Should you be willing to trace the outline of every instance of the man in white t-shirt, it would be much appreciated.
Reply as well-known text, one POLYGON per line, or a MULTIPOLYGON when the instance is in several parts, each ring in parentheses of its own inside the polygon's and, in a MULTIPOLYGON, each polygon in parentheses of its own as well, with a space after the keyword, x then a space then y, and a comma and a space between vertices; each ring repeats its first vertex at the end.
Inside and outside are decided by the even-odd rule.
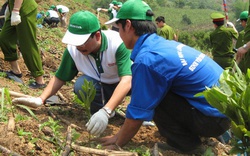
POLYGON ((46 24, 50 27, 57 27, 57 26, 60 21, 59 16, 56 10, 56 6, 55 5, 51 5, 49 10, 45 13, 45 17, 43 21, 43 25, 45 26, 46 24))
POLYGON ((108 123, 108 119, 114 115, 114 110, 123 100, 130 90, 132 78, 131 66, 132 62, 130 58, 131 51, 126 48, 118 32, 111 30, 101 30, 100 23, 96 16, 92 13, 88 11, 80 11, 73 14, 70 19, 68 29, 62 41, 68 45, 64 52, 61 63, 53 78, 52 78, 47 86, 39 97, 23 98, 17 98, 13 100, 14 105, 18 103, 37 108, 42 106, 49 97, 53 95, 68 81, 70 81, 76 77, 80 73, 84 74, 77 78, 74 87, 74 91, 81 100, 80 91, 85 92, 82 88, 84 84, 84 80, 92 81, 96 89, 96 94, 94 99, 91 104, 90 109, 91 114, 93 114, 89 121, 86 125, 89 132, 94 135, 100 135, 106 128, 108 123))
POLYGON ((57 4, 56 9, 58 12, 60 17, 61 27, 66 27, 68 23, 67 20, 67 13, 69 12, 69 8, 63 5, 58 5, 57 4))

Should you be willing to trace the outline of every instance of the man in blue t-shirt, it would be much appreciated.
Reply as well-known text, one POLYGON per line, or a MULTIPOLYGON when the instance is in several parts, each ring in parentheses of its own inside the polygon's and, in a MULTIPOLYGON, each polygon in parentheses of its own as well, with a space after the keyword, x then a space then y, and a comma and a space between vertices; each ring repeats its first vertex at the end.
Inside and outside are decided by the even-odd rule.
POLYGON ((121 147, 128 143, 138 131, 143 121, 145 120, 149 121, 153 119, 157 126, 161 135, 166 138, 167 143, 163 145, 166 150, 174 150, 181 153, 190 154, 201 154, 205 151, 200 147, 201 143, 200 136, 207 137, 218 137, 230 128, 230 120, 207 102, 204 97, 194 97, 194 95, 205 90, 205 87, 211 87, 218 84, 218 81, 223 69, 216 63, 206 55, 190 47, 175 41, 170 41, 156 35, 156 26, 152 21, 153 12, 149 6, 144 2, 140 0, 127 0, 118 13, 116 18, 107 23, 114 23, 118 26, 120 35, 127 48, 132 50, 131 58, 133 62, 132 69, 132 78, 131 101, 127 108, 125 122, 120 131, 115 136, 102 138, 100 140, 103 146, 109 149, 115 149, 119 146, 121 147))

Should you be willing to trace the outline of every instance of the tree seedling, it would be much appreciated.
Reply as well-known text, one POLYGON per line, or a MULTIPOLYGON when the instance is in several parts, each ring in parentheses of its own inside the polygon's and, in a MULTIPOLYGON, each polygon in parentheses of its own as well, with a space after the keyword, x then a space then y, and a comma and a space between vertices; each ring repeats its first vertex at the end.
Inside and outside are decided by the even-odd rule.
POLYGON ((201 93, 196 94, 196 96, 204 96, 209 104, 216 108, 222 113, 231 119, 231 130, 233 134, 232 143, 231 143, 233 147, 230 151, 231 154, 236 154, 240 153, 250 155, 250 95, 250 70, 249 68, 245 76, 239 68, 235 62, 235 67, 232 71, 228 69, 223 71, 219 80, 221 86, 216 86, 209 88, 207 86, 206 90, 201 93))
POLYGON ((94 85, 92 81, 87 81, 89 80, 84 79, 84 84, 82 86, 82 90, 79 91, 80 97, 79 99, 76 95, 75 97, 75 101, 83 107, 86 111, 86 113, 89 120, 91 116, 90 107, 91 103, 94 99, 96 94, 96 90, 94 85))

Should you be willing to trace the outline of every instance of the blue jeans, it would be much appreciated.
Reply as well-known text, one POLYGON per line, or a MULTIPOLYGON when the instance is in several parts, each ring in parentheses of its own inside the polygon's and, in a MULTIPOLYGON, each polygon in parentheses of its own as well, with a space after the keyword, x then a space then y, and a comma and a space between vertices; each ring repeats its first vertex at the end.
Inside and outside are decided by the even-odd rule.
POLYGON ((91 114, 93 114, 103 107, 108 101, 112 95, 115 89, 118 84, 119 83, 111 84, 107 84, 103 83, 101 84, 95 79, 86 75, 81 75, 76 81, 74 87, 74 92, 80 100, 82 100, 80 95, 79 93, 80 89, 84 94, 84 91, 82 89, 82 85, 84 85, 84 79, 89 80, 87 81, 92 81, 96 89, 96 95, 94 99, 91 104, 90 109, 91 114), (102 98, 101 87, 103 87, 104 99, 104 104, 103 106, 102 98))

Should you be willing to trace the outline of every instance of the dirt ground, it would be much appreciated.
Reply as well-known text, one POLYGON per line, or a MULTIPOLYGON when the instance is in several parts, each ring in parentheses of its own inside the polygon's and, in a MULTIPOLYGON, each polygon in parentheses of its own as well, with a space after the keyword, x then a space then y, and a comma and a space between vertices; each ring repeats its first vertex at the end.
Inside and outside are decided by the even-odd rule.
MULTIPOLYGON (((72 139, 75 145, 83 147, 88 147, 92 149, 98 149, 98 142, 93 141, 89 141, 89 134, 87 133, 85 125, 88 120, 86 116, 85 111, 82 107, 73 102, 73 87, 74 81, 72 81, 63 86, 56 95, 60 98, 58 104, 48 105, 48 104, 37 109, 31 109, 37 118, 37 120, 25 109, 15 106, 13 107, 13 111, 6 114, 6 122, 0 122, 0 156, 10 155, 2 151, 11 151, 17 155, 27 156, 64 155, 60 153, 60 149, 64 149, 66 143, 66 137, 69 134, 80 134, 79 138, 75 140, 72 139), (52 120, 54 121, 58 121, 56 131, 46 127, 41 130, 39 128, 45 123, 52 120), (14 132, 9 129, 8 122, 14 114, 15 120, 14 132), (72 127, 72 133, 69 133, 72 127)), ((175 153, 174 151, 161 151, 157 152, 157 148, 153 148, 155 143, 165 141, 158 132, 156 127, 146 126, 142 126, 136 136, 122 149, 128 152, 132 150, 139 153, 139 155, 148 156, 149 151, 154 150, 150 155, 179 156, 185 156, 187 155, 175 153)), ((33 96, 39 96, 43 89, 30 89, 26 86, 33 80, 27 68, 24 63, 21 57, 18 62, 22 71, 23 77, 22 79, 26 85, 22 85, 18 83, 0 76, 0 88, 7 88, 11 91, 33 96)), ((42 50, 43 66, 45 73, 44 78, 47 85, 60 63, 62 51, 57 49, 56 45, 60 43, 61 39, 57 37, 50 46, 49 50, 42 50)), ((206 155, 229 155, 228 152, 231 146, 222 144, 212 137, 207 139, 203 139, 203 146, 208 149, 211 148, 212 152, 206 155)), ((117 133, 124 122, 124 118, 116 113, 116 116, 110 119, 109 124, 102 136, 112 135, 117 133)), ((85 150, 85 152, 80 152, 79 150, 71 148, 71 155, 81 156, 96 155, 105 155, 103 154, 91 154, 91 150, 85 150)), ((9 62, 5 62, 2 51, 0 51, 0 70, 10 70, 9 62)), ((49 37, 38 34, 38 41, 45 41, 49 37)), ((125 106, 130 102, 128 97, 121 105, 125 106)), ((63 33, 67 30, 59 28, 54 28, 63 33)), ((0 113, 3 113, 4 109, 0 109, 0 113)), ((11 96, 13 99, 15 96, 11 96)))
MULTIPOLYGON (((53 134, 39 130, 39 126, 52 118, 57 122, 59 118, 59 125, 63 127, 59 131, 61 140, 65 142, 68 126, 73 124, 72 128, 76 129, 80 136, 74 143, 80 146, 90 147, 97 149, 98 143, 89 141, 89 135, 86 130, 85 125, 88 121, 83 108, 73 102, 73 96, 72 89, 73 81, 62 87, 59 91, 60 94, 57 94, 60 98, 59 104, 44 106, 34 110, 32 110, 38 119, 33 118, 26 110, 18 107, 14 107, 14 116, 27 116, 29 120, 16 121, 14 131, 10 132, 7 130, 8 122, 2 122, 0 125, 0 145, 12 151, 24 156, 33 155, 53 155, 52 151, 56 152, 58 145, 43 138, 46 137, 53 136, 53 134), (26 132, 30 132, 31 135, 20 136, 19 133, 20 129, 26 132), (36 139, 36 143, 32 143, 31 139, 36 139)), ((135 150, 142 153, 153 149, 155 143, 165 141, 158 132, 156 127, 146 126, 142 126, 137 135, 124 148, 124 150, 135 150)), ((43 91, 40 89, 35 90, 27 88, 27 85, 32 78, 23 61, 22 58, 18 61, 23 74, 23 80, 26 85, 21 85, 18 83, 0 76, 0 88, 7 88, 11 91, 33 96, 38 96, 43 91)), ((57 54, 54 50, 53 55, 48 55, 46 52, 43 56, 43 65, 45 72, 45 76, 44 76, 46 83, 48 83, 53 74, 50 74, 59 66, 61 54, 57 54)), ((208 139, 204 139, 204 147, 211 148, 215 155, 228 155, 228 151, 230 146, 222 144, 212 137, 208 139)), ((111 135, 115 134, 123 124, 124 118, 117 114, 115 117, 111 119, 107 128, 102 136, 111 135)), ((9 70, 9 64, 3 60, 3 53, 0 51, 0 69, 5 70, 9 70)), ((161 154, 165 156, 184 156, 183 154, 179 154, 172 151, 160 151, 161 154)), ((83 153, 76 150, 71 150, 72 155, 96 155, 94 154, 83 153)), ((129 101, 128 97, 122 105, 126 105, 129 101)), ((11 112, 8 115, 9 118, 11 116, 11 112)), ((14 99, 14 96, 10 97, 14 99)), ((2 155, 6 155, 3 152, 2 155)))

